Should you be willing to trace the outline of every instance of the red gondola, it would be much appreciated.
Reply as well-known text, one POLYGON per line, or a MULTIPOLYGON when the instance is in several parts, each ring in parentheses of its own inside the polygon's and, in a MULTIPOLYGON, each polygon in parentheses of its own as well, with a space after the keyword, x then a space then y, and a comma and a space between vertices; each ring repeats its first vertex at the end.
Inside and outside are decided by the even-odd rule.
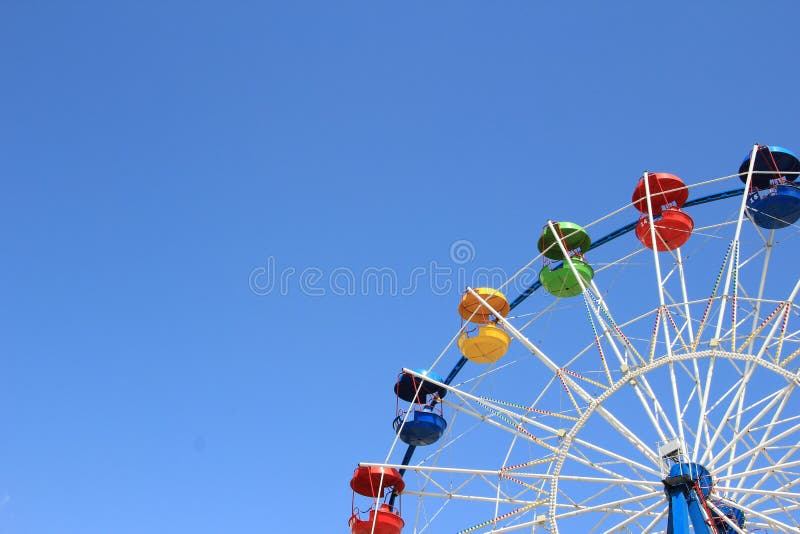
POLYGON ((352 534, 400 534, 404 525, 404 521, 400 515, 399 508, 394 506, 394 499, 400 495, 405 487, 402 476, 396 469, 371 466, 358 466, 354 472, 350 485, 353 490, 353 500, 352 513, 348 522, 352 534), (373 499, 367 512, 362 513, 355 505, 355 493, 373 499), (384 500, 376 509, 374 505, 377 499, 384 500))
POLYGON ((639 180, 632 197, 633 206, 642 214, 635 230, 636 236, 647 248, 654 249, 653 234, 655 234, 655 249, 660 252, 677 249, 687 242, 694 227, 694 223, 691 217, 680 209, 687 201, 689 193, 683 181, 677 176, 667 173, 647 173, 647 184, 644 177, 639 180), (652 211, 654 233, 651 229, 650 211, 652 211), (650 201, 648 206, 647 191, 649 187, 650 201))

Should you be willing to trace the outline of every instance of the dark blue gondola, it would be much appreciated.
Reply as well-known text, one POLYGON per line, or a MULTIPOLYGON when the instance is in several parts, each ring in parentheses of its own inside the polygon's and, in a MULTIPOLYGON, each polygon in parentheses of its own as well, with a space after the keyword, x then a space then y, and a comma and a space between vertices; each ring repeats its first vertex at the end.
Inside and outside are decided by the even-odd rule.
MULTIPOLYGON (((393 388, 398 398, 407 402, 424 402, 428 395, 436 395, 440 398, 444 397, 446 393, 446 389, 426 380, 417 377, 407 372, 402 372, 393 388), (417 397, 417 391, 419 387, 419 394, 417 397)), ((435 381, 442 383, 443 379, 436 374, 423 369, 415 369, 414 372, 420 375, 426 376, 435 381)))
MULTIPOLYGON (((761 145, 757 151, 754 164, 752 184, 759 188, 768 188, 772 182, 781 177, 792 182, 796 180, 800 169, 800 160, 796 154, 785 148, 777 146, 765 146, 761 145), (773 174, 780 171, 781 175, 773 174), (759 174, 761 173, 772 173, 770 174, 759 174)), ((740 179, 745 184, 750 163, 750 153, 744 159, 739 168, 740 179)))
MULTIPOLYGON (((751 187, 747 201, 748 212, 757 226, 767 229, 776 229, 783 228, 795 223, 800 217, 800 188, 793 184, 800 171, 800 159, 792 152, 779 146, 759 146, 755 157, 751 187)), ((744 159, 739 169, 741 180, 746 183, 750 162, 750 155, 744 159)))

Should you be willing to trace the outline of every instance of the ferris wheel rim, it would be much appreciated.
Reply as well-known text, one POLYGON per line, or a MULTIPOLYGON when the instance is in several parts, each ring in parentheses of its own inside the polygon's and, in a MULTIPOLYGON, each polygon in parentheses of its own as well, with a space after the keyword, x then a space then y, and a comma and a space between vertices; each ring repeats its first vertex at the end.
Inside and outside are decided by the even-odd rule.
MULTIPOLYGON (((632 378, 645 377, 650 372, 660 368, 668 364, 690 360, 695 360, 705 358, 717 358, 748 362, 756 364, 759 367, 775 373, 788 381, 791 379, 794 383, 800 383, 800 379, 797 374, 793 374, 785 368, 760 359, 751 354, 745 354, 733 351, 717 350, 694 350, 698 347, 694 346, 692 350, 687 352, 683 351, 672 352, 668 349, 668 354, 660 356, 653 361, 640 366, 633 367, 625 377, 621 377, 614 382, 605 393, 589 402, 584 408, 591 406, 591 409, 586 409, 581 417, 584 422, 595 413, 596 408, 602 405, 608 397, 616 393, 632 378)), ((563 461, 567 452, 573 441, 580 432, 583 427, 582 423, 576 422, 570 429, 564 442, 568 444, 563 447, 563 452, 558 454, 556 458, 553 462, 556 467, 554 476, 550 479, 551 487, 555 488, 551 493, 547 503, 554 502, 557 496, 558 482, 560 478, 566 480, 566 475, 562 475, 562 470, 564 466, 563 461)), ((738 240, 738 234, 743 222, 750 216, 745 209, 746 195, 742 194, 747 188, 749 184, 745 181, 745 188, 707 196, 687 202, 687 205, 696 205, 715 200, 737 196, 742 196, 738 217, 733 220, 724 224, 736 224, 736 240, 738 240)), ((726 299, 731 298, 726 294, 718 296, 713 296, 708 299, 696 299, 692 300, 685 298, 666 302, 662 296, 661 305, 644 313, 639 316, 619 324, 624 327, 630 323, 634 323, 654 313, 658 314, 660 309, 678 309, 682 306, 686 306, 690 304, 699 304, 707 301, 710 305, 716 301, 721 301, 724 303, 726 299)), ((760 290, 758 296, 754 297, 746 294, 738 298, 743 302, 747 301, 756 302, 759 307, 763 304, 778 304, 786 302, 785 300, 764 298, 760 290)), ((444 383, 449 389, 452 380, 457 372, 467 361, 460 361, 447 377, 444 383)), ((556 522, 558 519, 556 513, 548 513, 546 518, 549 523, 551 528, 558 529, 556 522)), ((510 308, 513 309, 523 299, 531 294, 530 288, 512 302, 510 308)), ((404 464, 394 464, 397 468, 415 470, 426 468, 415 465, 404 464)), ((603 244, 611 240, 606 238, 613 236, 612 239, 623 234, 613 233, 606 236, 597 241, 593 248, 598 244, 603 244)), ((505 532, 520 529, 519 523, 518 525, 491 530, 491 532, 505 532)), ((731 175, 731 176, 691 185, 687 187, 694 187, 707 183, 711 183, 739 175, 731 175)), ((427 496, 424 492, 406 491, 406 494, 413 495, 427 496)), ((567 263, 569 267, 574 269, 568 256, 566 251, 562 250, 562 254, 567 257, 567 263)), ((799 306, 793 302, 788 302, 789 306, 792 310, 796 310, 799 306)), ((651 232, 653 225, 653 215, 651 206, 649 218, 651 226, 651 232)), ((633 229, 631 225, 619 229, 625 230, 624 234, 633 229)), ((661 274, 658 274, 660 292, 662 288, 661 274)), ((529 524, 540 524, 540 518, 537 518, 529 524)), ((388 456, 386 462, 382 464, 368 464, 371 465, 385 465, 389 467, 388 456)), ((461 498, 464 496, 454 495, 450 495, 449 498, 461 498)), ((757 229, 766 243, 764 233, 757 229)), ((658 267, 658 254, 654 253, 656 260, 656 264, 658 267)), ((486 499, 492 502, 499 502, 499 499, 486 499)), ((678 258, 680 264, 680 249, 677 249, 678 258)), ((771 241, 774 230, 771 230, 769 240, 771 241)), ((586 293, 587 288, 583 286, 583 292, 586 293)), ((501 287, 502 290, 508 282, 506 282, 501 287)), ((753 316, 758 317, 758 310, 753 316)), ((548 223, 552 231, 552 223, 548 223)), ((737 271, 739 260, 737 255, 737 271)), ((733 337, 736 338, 735 327, 733 337)), ((420 532, 426 531, 424 526, 420 532)), ((733 253, 738 255, 738 250, 733 253)), ((437 361, 441 360, 441 354, 437 361)), ((734 281, 734 292, 736 286, 734 281)), ((507 502, 512 502, 511 498, 507 502)), ((438 516, 438 511, 434 516, 438 516)), ((452 345, 453 339, 449 344, 452 345)), ((562 447, 557 448, 561 451, 562 447)), ((473 469, 472 472, 478 472, 473 469)), ((618 210, 615 213, 622 211, 618 210)), ((598 220, 603 220, 605 217, 598 220)), ((719 331, 719 324, 717 328, 719 331)))

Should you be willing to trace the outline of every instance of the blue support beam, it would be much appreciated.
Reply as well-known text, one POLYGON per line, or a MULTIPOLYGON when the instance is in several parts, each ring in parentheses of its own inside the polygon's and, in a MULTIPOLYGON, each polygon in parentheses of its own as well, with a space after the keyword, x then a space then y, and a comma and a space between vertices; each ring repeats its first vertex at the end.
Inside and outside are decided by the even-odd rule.
POLYGON ((716 534, 717 532, 715 528, 711 523, 711 519, 702 506, 700 499, 695 490, 691 490, 686 498, 686 501, 694 530, 694 534, 703 534, 707 533, 712 534, 716 534))
POLYGON ((667 534, 689 534, 690 521, 689 512, 683 492, 678 488, 671 488, 667 493, 669 501, 669 510, 667 534))
POLYGON ((702 505, 702 501, 695 489, 686 484, 682 484, 666 488, 669 504, 669 510, 667 534, 717 534, 716 528, 711 525, 711 521, 702 505), (690 523, 694 530, 690 532, 690 523))
POLYGON ((668 498, 669 506, 668 527, 667 534, 690 534, 690 523, 693 528, 692 534, 718 534, 711 517, 704 504, 704 499, 709 498, 713 485, 713 480, 707 469, 700 464, 692 463, 677 463, 671 466, 668 476, 662 480, 668 498))

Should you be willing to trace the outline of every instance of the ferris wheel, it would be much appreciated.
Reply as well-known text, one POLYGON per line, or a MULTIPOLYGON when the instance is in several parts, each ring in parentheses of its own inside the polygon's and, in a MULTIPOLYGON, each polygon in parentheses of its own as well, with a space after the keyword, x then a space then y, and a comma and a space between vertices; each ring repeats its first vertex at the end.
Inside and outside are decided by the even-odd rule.
POLYGON ((800 391, 800 268, 800 189, 793 184, 800 171, 799 157, 783 147, 755 145, 734 174, 690 184, 672 174, 646 172, 632 182, 631 202, 589 224, 547 220, 530 244, 540 254, 499 287, 468 287, 455 307, 462 325, 426 369, 403 368, 393 386, 397 404, 390 449, 385 459, 360 463, 353 476, 354 504, 349 523, 352 534, 510 532, 710 534, 800 532, 800 391))

